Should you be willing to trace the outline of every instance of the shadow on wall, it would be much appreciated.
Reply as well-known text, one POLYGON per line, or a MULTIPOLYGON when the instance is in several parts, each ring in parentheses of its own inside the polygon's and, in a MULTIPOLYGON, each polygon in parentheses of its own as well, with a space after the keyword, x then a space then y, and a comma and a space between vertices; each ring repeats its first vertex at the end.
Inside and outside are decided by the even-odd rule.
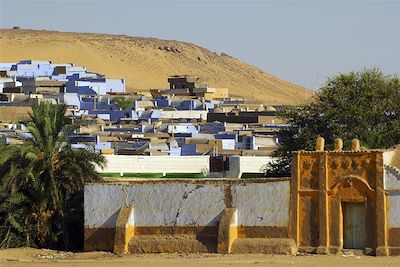
POLYGON ((85 240, 84 249, 86 251, 97 250, 112 251, 114 247, 115 231, 115 227, 119 211, 120 210, 115 211, 99 228, 86 228, 85 226, 84 233, 85 240))

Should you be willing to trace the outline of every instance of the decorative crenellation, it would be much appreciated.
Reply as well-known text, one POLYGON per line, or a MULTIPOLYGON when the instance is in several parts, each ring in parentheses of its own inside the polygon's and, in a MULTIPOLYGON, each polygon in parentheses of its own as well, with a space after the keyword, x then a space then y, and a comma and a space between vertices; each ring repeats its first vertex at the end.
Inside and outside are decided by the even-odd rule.
MULTIPOLYGON (((316 140, 316 152, 320 152, 324 151, 325 141, 324 137, 318 136, 316 140)), ((334 151, 341 152, 342 152, 343 148, 343 140, 340 138, 336 138, 334 141, 334 151)), ((351 140, 351 150, 354 151, 361 151, 360 147, 360 143, 359 139, 355 139, 357 138, 351 140)))
POLYGON ((355 151, 360 151, 360 143, 358 139, 352 139, 352 143, 351 141, 352 146, 352 150, 355 151))
POLYGON ((340 151, 338 152, 342 151, 343 147, 343 143, 342 139, 338 138, 337 137, 334 141, 334 150, 336 151, 340 151))
POLYGON ((318 137, 316 140, 316 151, 319 152, 324 151, 325 141, 325 139, 323 137, 319 136, 318 137))
POLYGON ((339 138, 334 139, 334 150, 329 151, 324 149, 325 147, 325 140, 322 136, 318 136, 316 140, 316 142, 315 151, 309 151, 301 150, 297 152, 306 153, 326 152, 333 153, 351 153, 358 152, 369 153, 380 152, 384 152, 384 150, 380 149, 367 149, 363 147, 360 146, 360 140, 356 138, 351 140, 351 150, 343 150, 343 139, 339 138))

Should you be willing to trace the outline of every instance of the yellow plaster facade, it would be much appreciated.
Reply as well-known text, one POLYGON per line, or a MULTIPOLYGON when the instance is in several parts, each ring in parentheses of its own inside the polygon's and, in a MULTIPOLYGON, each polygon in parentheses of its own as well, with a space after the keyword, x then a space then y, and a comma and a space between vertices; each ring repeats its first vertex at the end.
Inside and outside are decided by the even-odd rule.
POLYGON ((397 248, 391 248, 389 243, 391 230, 387 225, 387 208, 384 181, 383 150, 361 151, 358 140, 352 140, 352 151, 342 151, 343 142, 339 139, 335 141, 335 151, 324 151, 324 139, 318 138, 316 147, 316 151, 299 151, 292 154, 291 204, 290 209, 290 234, 300 251, 313 252, 321 254, 336 253, 345 248, 352 249, 363 249, 366 254, 386 255, 398 253, 397 248), (351 215, 347 209, 356 206, 362 211, 356 219, 360 222, 360 229, 355 229, 357 235, 354 242, 352 235, 351 215))

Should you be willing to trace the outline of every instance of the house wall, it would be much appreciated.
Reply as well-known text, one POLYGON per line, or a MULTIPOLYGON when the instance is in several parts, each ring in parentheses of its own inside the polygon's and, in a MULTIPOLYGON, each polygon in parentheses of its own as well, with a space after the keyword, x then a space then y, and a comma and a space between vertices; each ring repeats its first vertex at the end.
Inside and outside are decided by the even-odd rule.
POLYGON ((263 124, 282 124, 286 122, 277 116, 259 116, 258 119, 258 123, 263 124))
POLYGON ((224 177, 235 178, 239 178, 241 177, 243 173, 264 173, 266 165, 271 162, 274 158, 267 156, 258 156, 254 157, 244 156, 231 156, 229 159, 229 171, 225 173, 224 177))
POLYGON ((33 111, 32 110, 31 107, 15 106, 0 106, 0 122, 15 122, 23 120, 27 120, 29 117, 29 112, 33 111))
POLYGON ((400 254, 400 171, 398 168, 391 166, 385 166, 384 179, 384 185, 386 193, 387 201, 387 212, 388 216, 387 220, 388 228, 388 237, 389 235, 388 245, 392 248, 393 254, 400 254))
POLYGON ((391 166, 385 166, 384 169, 384 189, 388 191, 393 191, 400 190, 400 171, 398 168, 391 166))
POLYGON ((287 238, 289 221, 289 181, 285 179, 275 180, 260 179, 254 180, 203 180, 138 180, 126 183, 85 184, 85 249, 112 249, 114 242, 115 227, 118 214, 121 207, 130 206, 134 209, 133 219, 135 236, 182 234, 206 236, 217 236, 219 223, 225 208, 237 208, 237 232, 239 238, 287 238))
POLYGON ((111 90, 114 94, 115 92, 124 93, 125 91, 125 80, 123 79, 108 79, 107 77, 106 82, 107 92, 111 92, 111 90))
POLYGON ((26 76, 30 77, 43 76, 50 76, 52 75, 54 70, 54 66, 48 62, 45 61, 41 62, 37 61, 39 62, 32 61, 31 63, 28 62, 23 64, 17 63, 16 66, 16 74, 19 76, 26 76))
POLYGON ((275 137, 269 137, 266 136, 262 137, 255 137, 255 149, 259 149, 259 147, 275 147, 277 146, 276 139, 275 137))
POLYGON ((212 88, 208 87, 206 88, 198 88, 194 89, 194 93, 199 96, 204 96, 205 99, 210 99, 208 100, 223 98, 228 98, 229 96, 229 92, 228 88, 212 88))
POLYGON ((235 149, 235 145, 236 143, 235 139, 221 139, 222 143, 222 149, 227 150, 233 150, 235 149))
POLYGON ((16 63, 0 63, 0 70, 2 71, 4 71, 2 70, 7 71, 11 70, 12 66, 16 63))
POLYGON ((228 98, 229 96, 229 92, 228 88, 215 88, 214 98, 228 98))
POLYGON ((198 133, 198 126, 193 125, 193 124, 186 123, 183 123, 179 124, 169 124, 167 127, 167 132, 170 133, 198 133))
POLYGON ((139 156, 107 155, 105 157, 107 161, 107 166, 102 170, 98 170, 101 172, 110 173, 114 172, 149 173, 200 173, 209 170, 209 156, 139 156))
MULTIPOLYGON (((105 169, 97 169, 101 173, 166 173, 207 173, 210 169, 209 156, 156 156, 114 155, 107 155, 105 156, 107 163, 105 169)), ((254 157, 246 156, 231 156, 229 159, 229 171, 224 173, 224 177, 231 178, 240 178, 243 173, 264 173, 265 165, 272 161, 274 158, 267 156, 258 156, 254 157)))
POLYGON ((178 119, 176 118, 184 119, 182 118, 191 119, 200 119, 207 120, 207 111, 203 110, 179 110, 175 111, 160 111, 160 119, 178 119))
POLYGON ((209 113, 207 119, 208 122, 214 122, 216 121, 230 123, 258 123, 258 118, 256 115, 252 116, 244 116, 236 115, 232 113, 209 113))
POLYGON ((395 147, 397 148, 390 149, 384 152, 383 155, 383 164, 389 166, 393 166, 399 169, 400 169, 400 146, 395 147))

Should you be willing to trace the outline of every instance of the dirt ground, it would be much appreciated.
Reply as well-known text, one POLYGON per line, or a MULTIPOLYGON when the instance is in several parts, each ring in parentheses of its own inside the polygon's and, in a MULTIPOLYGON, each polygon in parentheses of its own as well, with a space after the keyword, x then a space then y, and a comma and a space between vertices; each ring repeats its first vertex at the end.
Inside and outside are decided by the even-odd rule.
POLYGON ((159 266, 168 267, 191 266, 207 267, 216 266, 296 266, 312 267, 315 266, 321 267, 340 266, 361 266, 365 267, 374 266, 400 266, 400 257, 383 257, 359 256, 349 252, 345 255, 332 255, 328 256, 316 255, 304 255, 292 256, 255 254, 233 255, 209 254, 141 254, 120 256, 106 252, 90 252, 82 253, 62 252, 29 248, 0 250, 0 266, 27 266, 31 267, 40 266, 73 266, 77 267, 90 266, 100 267, 113 266, 119 267, 130 266, 140 267, 159 266))

